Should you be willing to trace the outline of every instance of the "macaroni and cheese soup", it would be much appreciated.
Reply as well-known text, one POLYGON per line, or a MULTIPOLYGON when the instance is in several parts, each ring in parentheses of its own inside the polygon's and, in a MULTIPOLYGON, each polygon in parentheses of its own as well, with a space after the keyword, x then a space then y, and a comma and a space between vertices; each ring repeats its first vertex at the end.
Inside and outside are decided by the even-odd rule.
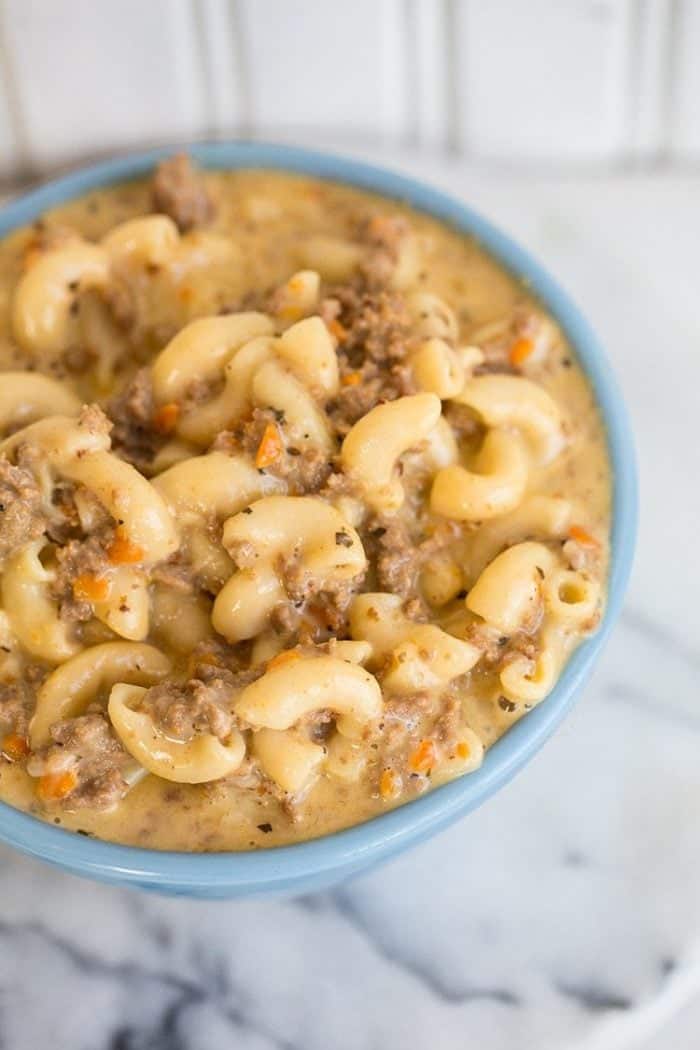
POLYGON ((469 239, 406 206, 340 185, 273 171, 200 172, 178 155, 161 164, 151 180, 100 190, 46 214, 0 243, 0 657, 0 798, 64 828, 122 843, 185 850, 243 850, 302 840, 356 823, 478 768, 488 747, 551 692, 572 650, 597 626, 605 598, 611 477, 602 427, 590 389, 560 331, 523 286, 469 239))

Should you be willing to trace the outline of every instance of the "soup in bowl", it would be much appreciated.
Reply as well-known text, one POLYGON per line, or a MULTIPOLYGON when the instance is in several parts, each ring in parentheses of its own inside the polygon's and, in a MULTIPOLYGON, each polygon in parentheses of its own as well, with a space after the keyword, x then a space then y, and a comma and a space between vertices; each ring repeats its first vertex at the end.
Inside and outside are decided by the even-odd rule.
POLYGON ((6 209, 0 271, 0 488, 0 677, 0 835, 17 846, 80 873, 175 892, 217 896, 314 888, 364 868, 444 825, 491 793, 523 764, 561 719, 619 607, 633 547, 634 465, 624 410, 593 336, 550 279, 514 245, 458 203, 407 179, 334 158, 276 147, 221 145, 127 159, 69 175, 6 209))

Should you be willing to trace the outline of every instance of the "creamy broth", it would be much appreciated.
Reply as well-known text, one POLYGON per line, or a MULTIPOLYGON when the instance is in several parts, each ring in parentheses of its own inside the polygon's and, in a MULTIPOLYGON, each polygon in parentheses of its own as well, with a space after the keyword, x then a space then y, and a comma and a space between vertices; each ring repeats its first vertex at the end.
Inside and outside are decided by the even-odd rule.
POLYGON ((561 332, 521 284, 472 240, 399 203, 330 182, 271 171, 195 172, 176 161, 155 185, 150 179, 101 190, 54 210, 0 243, 0 369, 51 376, 76 397, 58 437, 31 428, 57 410, 55 398, 20 390, 3 421, 0 545, 4 557, 0 707, 0 796, 5 802, 69 829, 120 843, 190 851, 246 850, 303 840, 358 823, 479 766, 484 750, 550 692, 573 648, 596 628, 605 603, 611 486, 604 431, 590 388, 561 332), (125 680, 118 671, 82 672, 85 691, 50 677, 69 660, 123 642, 153 646, 153 674, 136 660, 125 680), (230 318, 240 312, 260 318, 225 354, 209 329, 195 329, 181 356, 159 357, 186 325, 201 318, 230 318), (97 465, 116 460, 146 480, 121 518, 120 481, 98 478, 97 465), (116 226, 159 211, 171 214, 174 224, 109 239, 116 226), (209 496, 184 494, 176 465, 202 455, 191 475, 209 496), (246 463, 226 498, 212 471, 246 463), (260 358, 236 379, 236 370, 257 339, 260 358), (74 263, 87 244, 100 247, 88 263, 74 263), (309 664, 318 669, 318 689, 302 677, 309 664), (218 398, 222 406, 208 430, 203 421, 218 398))

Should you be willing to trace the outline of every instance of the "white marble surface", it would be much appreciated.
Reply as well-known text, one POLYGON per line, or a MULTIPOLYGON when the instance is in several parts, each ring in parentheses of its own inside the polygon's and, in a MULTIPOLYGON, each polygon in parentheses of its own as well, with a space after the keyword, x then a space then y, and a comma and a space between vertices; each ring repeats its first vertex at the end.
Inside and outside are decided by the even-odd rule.
POLYGON ((447 186, 508 228, 546 260, 594 321, 618 368, 637 427, 642 486, 642 523, 638 558, 625 614, 586 693, 564 727, 512 785, 460 824, 388 866, 330 894, 286 902, 202 903, 152 898, 82 882, 0 849, 0 1046, 15 1050, 229 1050, 404 1050, 407 1046, 441 1050, 696 1050, 700 1023, 700 824, 696 818, 700 786, 699 616, 700 560, 697 554, 699 514, 700 318, 696 254, 700 231, 700 180, 620 176, 532 180, 394 155, 389 161, 447 186))

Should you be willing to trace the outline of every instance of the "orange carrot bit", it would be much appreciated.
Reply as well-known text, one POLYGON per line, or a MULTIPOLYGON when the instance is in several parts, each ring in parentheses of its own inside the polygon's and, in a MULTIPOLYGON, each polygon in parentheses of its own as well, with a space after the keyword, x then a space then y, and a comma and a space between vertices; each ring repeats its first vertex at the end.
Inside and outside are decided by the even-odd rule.
POLYGON ((465 760, 470 757, 471 751, 469 744, 465 741, 459 741, 456 747, 456 753, 459 758, 465 760))
POLYGON ((109 594, 110 588, 110 581, 105 577, 99 577, 88 574, 80 574, 73 582, 73 594, 76 599, 93 602, 98 602, 106 600, 109 594))
POLYGON ((342 386, 353 386, 358 385, 361 381, 362 376, 360 372, 355 371, 346 374, 342 379, 342 386))
POLYGON ((435 747, 432 741, 428 739, 423 739, 410 757, 409 762, 410 767, 413 772, 425 774, 429 772, 435 764, 436 758, 435 747))
POLYGON ((304 291, 305 283, 303 276, 297 274, 291 277, 287 282, 286 288, 291 294, 296 295, 300 294, 304 291))
POLYGON ((256 468, 261 469, 270 465, 276 461, 280 456, 283 450, 282 441, 278 429, 275 424, 270 422, 266 426, 261 440, 256 453, 255 462, 256 468))
POLYGON ((174 429, 178 421, 180 413, 180 405, 174 402, 170 402, 165 404, 155 411, 153 418, 153 425, 155 430, 159 433, 165 435, 170 434, 174 429))
POLYGON ((270 659, 267 665, 268 671, 284 666, 297 661, 301 659, 301 655, 297 650, 289 649, 280 652, 270 659))
POLYGON ((327 615, 323 607, 320 603, 309 602, 301 613, 300 624, 303 640, 313 640, 318 637, 319 633, 325 630, 328 626, 327 619, 327 615))
POLYGON ((387 768, 382 771, 379 787, 381 797, 386 801, 393 800, 399 795, 401 788, 401 781, 399 775, 391 769, 387 768))
POLYGON ((381 239, 387 236, 391 232, 395 225, 392 217, 384 214, 373 215, 367 226, 367 234, 372 239, 381 239))
POLYGON ((515 367, 522 365, 533 352, 535 348, 533 341, 529 338, 519 337, 512 345, 510 349, 509 356, 510 363, 515 367))
POLYGON ((36 789, 38 797, 43 801, 49 802, 61 800, 70 794, 77 784, 77 775, 71 770, 58 773, 47 773, 40 777, 36 789))
POLYGON ((183 304, 187 304, 190 303, 194 296, 194 289, 188 285, 182 285, 178 291, 178 297, 183 304))
POLYGON ((144 549, 130 541, 127 536, 118 529, 115 536, 106 552, 109 560, 113 564, 134 564, 140 562, 144 559, 145 553, 144 549))
POLYGON ((4 737, 0 746, 3 756, 13 762, 19 762, 29 754, 30 751, 27 739, 18 733, 14 732, 8 734, 4 737))
POLYGON ((599 541, 593 535, 580 525, 574 524, 569 529, 569 538, 584 546, 594 548, 598 548, 600 545, 599 541))
POLYGON ((348 335, 348 331, 342 323, 336 319, 332 318, 326 322, 326 326, 333 337, 340 343, 344 342, 348 335))

